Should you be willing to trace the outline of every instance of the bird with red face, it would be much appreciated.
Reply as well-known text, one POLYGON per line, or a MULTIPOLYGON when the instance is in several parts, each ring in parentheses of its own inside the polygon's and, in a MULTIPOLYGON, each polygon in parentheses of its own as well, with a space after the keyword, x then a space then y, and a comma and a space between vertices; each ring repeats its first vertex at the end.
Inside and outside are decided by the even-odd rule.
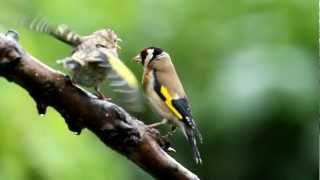
POLYGON ((191 109, 188 99, 171 59, 169 54, 161 49, 156 47, 150 47, 142 50, 134 59, 137 63, 143 64, 143 74, 142 81, 144 93, 151 105, 151 106, 163 119, 162 121, 149 125, 149 127, 156 127, 160 125, 168 123, 172 125, 172 131, 174 132, 177 126, 179 127, 192 147, 194 159, 197 164, 201 164, 202 162, 199 150, 198 151, 197 142, 202 142, 202 138, 197 126, 192 116, 191 109))

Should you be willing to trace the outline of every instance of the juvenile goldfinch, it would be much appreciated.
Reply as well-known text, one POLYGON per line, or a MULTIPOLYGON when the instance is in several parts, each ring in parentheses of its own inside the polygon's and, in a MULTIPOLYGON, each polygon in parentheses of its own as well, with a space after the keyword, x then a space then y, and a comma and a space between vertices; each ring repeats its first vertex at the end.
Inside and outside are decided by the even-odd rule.
MULTIPOLYGON (((81 42, 74 50, 72 56, 62 60, 57 61, 59 64, 63 64, 65 68, 71 71, 72 75, 72 79, 78 84, 82 86, 89 87, 94 87, 95 90, 100 98, 104 99, 104 95, 100 91, 99 87, 101 83, 105 81, 110 75, 114 67, 112 67, 112 62, 117 62, 130 73, 128 77, 133 77, 133 81, 135 80, 133 75, 116 55, 118 44, 118 39, 115 33, 110 29, 104 29, 95 32, 90 36, 86 36, 82 37, 81 42)), ((70 34, 69 37, 73 37, 70 34)), ((120 81, 121 79, 117 77, 120 81)))
POLYGON ((108 28, 102 29, 86 36, 82 36, 73 31, 66 25, 53 25, 46 21, 45 18, 37 18, 25 23, 29 25, 30 29, 47 34, 73 47, 72 55, 64 59, 56 61, 64 66, 71 73, 72 79, 76 84, 86 87, 95 89, 95 91, 99 98, 104 99, 104 95, 101 93, 99 88, 103 82, 107 81, 118 101, 125 109, 134 112, 140 112, 143 108, 138 83, 135 76, 132 72, 118 56, 118 51, 120 47, 118 44, 121 40, 114 31, 108 28))
POLYGON ((167 123, 171 123, 173 132, 177 126, 180 127, 183 133, 192 147, 194 159, 197 164, 201 164, 202 162, 197 145, 197 141, 202 142, 202 137, 193 119, 191 112, 191 108, 188 102, 185 92, 177 74, 174 66, 168 53, 159 48, 154 47, 150 47, 142 50, 134 59, 137 63, 141 63, 144 66, 142 82, 145 95, 154 109, 163 119, 161 122, 155 123, 149 126, 154 127, 167 123))
POLYGON ((135 76, 132 72, 117 56, 118 43, 119 39, 111 29, 102 29, 104 30, 97 31, 90 36, 84 36, 80 45, 76 47, 71 57, 57 62, 64 65, 65 68, 69 69, 72 73, 72 77, 75 82, 86 87, 94 87, 99 97, 103 99, 104 95, 100 92, 99 87, 105 80, 109 81, 109 84, 114 92, 121 97, 121 102, 128 111, 141 111, 141 105, 138 84, 135 76))

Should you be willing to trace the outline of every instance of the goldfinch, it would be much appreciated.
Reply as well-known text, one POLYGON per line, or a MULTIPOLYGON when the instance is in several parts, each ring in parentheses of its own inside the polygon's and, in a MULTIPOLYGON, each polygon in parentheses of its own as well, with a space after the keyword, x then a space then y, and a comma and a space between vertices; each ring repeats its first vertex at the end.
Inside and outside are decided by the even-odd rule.
POLYGON ((157 47, 150 47, 142 50, 134 59, 137 63, 141 63, 143 66, 143 75, 142 82, 145 95, 153 108, 163 119, 161 122, 155 123, 149 126, 154 127, 167 123, 171 123, 173 132, 177 126, 180 127, 183 133, 190 144, 192 146, 193 156, 197 164, 201 164, 202 162, 199 150, 198 151, 197 142, 202 142, 202 138, 197 126, 192 117, 191 110, 186 94, 177 74, 174 66, 168 53, 157 47))
POLYGON ((30 29, 45 33, 50 35, 61 41, 70 45, 74 48, 71 56, 61 60, 56 61, 71 72, 73 82, 85 87, 94 88, 99 98, 104 99, 104 95, 100 91, 100 87, 103 82, 107 80, 113 91, 122 105, 128 110, 131 111, 138 112, 142 110, 142 103, 140 95, 138 82, 132 71, 119 59, 117 51, 121 48, 118 44, 121 40, 116 34, 115 32, 108 28, 99 30, 87 36, 82 36, 72 31, 65 25, 61 25, 55 26, 50 24, 44 19, 34 19, 30 25, 30 29))

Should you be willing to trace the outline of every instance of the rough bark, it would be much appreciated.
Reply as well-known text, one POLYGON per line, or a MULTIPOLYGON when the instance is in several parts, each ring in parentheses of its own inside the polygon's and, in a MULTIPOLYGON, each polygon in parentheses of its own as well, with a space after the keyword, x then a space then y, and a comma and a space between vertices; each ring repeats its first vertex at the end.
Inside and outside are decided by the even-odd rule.
POLYGON ((159 131, 155 129, 149 128, 142 122, 129 114, 124 109, 113 103, 108 101, 98 99, 93 95, 77 86, 64 74, 52 69, 33 57, 22 48, 17 41, 15 33, 9 32, 6 34, 0 34, 0 75, 8 80, 17 84, 29 92, 30 96, 35 100, 39 114, 45 114, 47 106, 51 106, 61 114, 70 130, 79 134, 83 128, 87 128, 92 132, 107 146, 125 156, 139 166, 156 179, 164 180, 194 180, 199 179, 196 175, 189 171, 168 155, 166 151, 170 146, 168 141, 160 135, 159 131))

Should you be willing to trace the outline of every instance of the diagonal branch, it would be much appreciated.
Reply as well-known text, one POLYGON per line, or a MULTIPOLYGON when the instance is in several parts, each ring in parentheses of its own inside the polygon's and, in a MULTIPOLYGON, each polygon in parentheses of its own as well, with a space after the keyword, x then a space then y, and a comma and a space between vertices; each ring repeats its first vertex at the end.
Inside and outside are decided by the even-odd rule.
POLYGON ((117 105, 107 101, 99 100, 94 96, 73 84, 69 78, 63 74, 50 68, 33 57, 22 49, 17 41, 17 34, 9 31, 6 35, 0 33, 0 75, 8 80, 18 84, 23 88, 28 91, 30 95, 36 102, 39 114, 45 114, 46 106, 51 106, 57 110, 64 118, 70 130, 79 134, 84 127, 93 132, 104 144, 123 155, 135 163, 156 179, 185 180, 196 180, 200 178, 185 168, 172 158, 165 152, 170 146, 168 141, 162 137, 156 129, 150 129, 142 122, 130 115, 123 109, 117 105))

